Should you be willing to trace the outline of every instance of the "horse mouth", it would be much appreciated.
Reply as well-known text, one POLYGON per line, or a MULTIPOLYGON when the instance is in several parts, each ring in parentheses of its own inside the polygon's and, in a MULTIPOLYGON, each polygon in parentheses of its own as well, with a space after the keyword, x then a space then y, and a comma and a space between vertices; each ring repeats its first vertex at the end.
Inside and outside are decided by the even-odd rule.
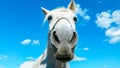
POLYGON ((57 60, 64 63, 68 62, 72 60, 74 56, 65 56, 57 55, 56 58, 57 60))

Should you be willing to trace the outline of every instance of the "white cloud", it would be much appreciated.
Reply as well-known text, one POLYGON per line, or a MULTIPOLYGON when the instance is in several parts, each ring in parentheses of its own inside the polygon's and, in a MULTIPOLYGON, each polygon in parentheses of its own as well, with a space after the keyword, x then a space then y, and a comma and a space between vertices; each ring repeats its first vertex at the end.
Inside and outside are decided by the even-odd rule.
POLYGON ((81 48, 79 47, 74 48, 77 50, 81 50, 88 51, 90 49, 87 47, 81 48))
POLYGON ((90 20, 90 16, 87 15, 85 16, 84 17, 85 20, 90 20))
POLYGON ((4 55, 0 55, 0 60, 4 60, 8 58, 8 56, 4 55))
POLYGON ((81 57, 77 57, 79 56, 74 55, 73 61, 82 61, 87 60, 87 58, 81 57))
POLYGON ((25 59, 30 60, 35 60, 37 59, 31 56, 30 56, 25 59))
POLYGON ((27 39, 23 40, 20 44, 25 45, 40 45, 40 44, 39 40, 36 40, 27 39))
POLYGON ((111 16, 109 12, 110 11, 105 11, 107 12, 103 12, 99 14, 98 12, 97 17, 96 23, 98 27, 105 28, 109 28, 112 22, 113 22, 111 18, 111 16))
POLYGON ((112 27, 110 28, 107 30, 106 29, 105 35, 109 37, 110 37, 109 43, 113 44, 119 42, 120 42, 120 28, 112 27))
POLYGON ((106 35, 110 37, 120 36, 120 28, 112 27, 106 31, 106 35))
POLYGON ((85 9, 83 10, 78 3, 76 6, 76 14, 80 15, 83 19, 89 21, 90 20, 90 16, 88 14, 87 16, 87 11, 89 10, 85 9))
POLYGON ((40 44, 39 40, 33 40, 33 45, 40 45, 40 44))
POLYGON ((27 45, 31 43, 31 39, 26 39, 22 41, 21 44, 23 45, 27 45))
POLYGON ((109 36, 109 40, 108 40, 110 44, 114 44, 120 42, 120 10, 116 10, 112 12, 109 10, 101 13, 99 13, 97 14, 97 18, 96 23, 98 27, 105 28, 106 29, 105 34, 108 38, 109 36))
POLYGON ((83 50, 88 51, 90 49, 86 47, 87 48, 83 48, 83 50))
POLYGON ((120 10, 117 10, 112 13, 113 18, 113 22, 116 22, 114 23, 120 26, 120 10))

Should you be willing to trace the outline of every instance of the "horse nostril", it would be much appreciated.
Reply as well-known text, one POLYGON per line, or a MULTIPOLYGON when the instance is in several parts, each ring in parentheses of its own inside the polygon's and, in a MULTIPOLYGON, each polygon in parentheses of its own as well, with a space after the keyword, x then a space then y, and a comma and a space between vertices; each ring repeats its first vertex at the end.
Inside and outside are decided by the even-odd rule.
POLYGON ((74 33, 73 31, 73 35, 71 40, 69 41, 71 42, 75 39, 76 35, 75 31, 74 33))
POLYGON ((53 34, 55 40, 59 43, 60 42, 56 34, 56 31, 54 31, 53 34))

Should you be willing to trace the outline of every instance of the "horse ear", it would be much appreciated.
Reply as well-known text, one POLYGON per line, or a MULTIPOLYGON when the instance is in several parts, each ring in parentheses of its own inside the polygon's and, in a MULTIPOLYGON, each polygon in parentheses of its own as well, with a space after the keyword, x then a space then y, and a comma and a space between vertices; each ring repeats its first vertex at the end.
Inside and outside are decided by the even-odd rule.
POLYGON ((45 15, 49 13, 50 11, 42 7, 41 8, 42 10, 45 15))
POLYGON ((71 0, 71 1, 68 6, 68 9, 72 10, 74 13, 76 9, 76 5, 74 1, 74 0, 71 0))

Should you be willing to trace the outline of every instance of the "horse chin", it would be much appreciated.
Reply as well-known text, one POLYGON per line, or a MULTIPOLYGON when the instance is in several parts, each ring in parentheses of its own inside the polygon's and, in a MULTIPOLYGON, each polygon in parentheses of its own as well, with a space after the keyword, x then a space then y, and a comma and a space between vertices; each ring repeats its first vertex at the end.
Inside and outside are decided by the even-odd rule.
POLYGON ((63 63, 66 63, 72 60, 71 58, 57 58, 57 60, 63 63))
POLYGON ((72 60, 74 56, 56 56, 56 59, 61 62, 64 63, 68 62, 72 60))

